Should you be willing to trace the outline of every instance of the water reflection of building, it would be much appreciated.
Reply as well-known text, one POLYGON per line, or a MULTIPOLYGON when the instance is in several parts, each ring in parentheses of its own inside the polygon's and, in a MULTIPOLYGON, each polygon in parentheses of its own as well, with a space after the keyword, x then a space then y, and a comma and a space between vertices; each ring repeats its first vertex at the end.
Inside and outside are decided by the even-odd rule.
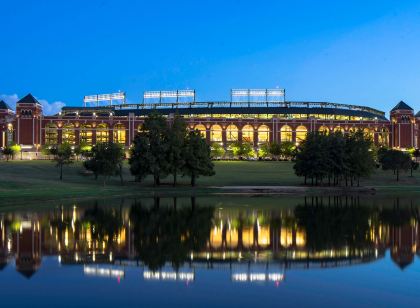
MULTIPOLYGON (((298 217, 296 210, 279 210, 271 211, 219 210, 215 212, 204 237, 195 240, 205 241, 200 249, 192 249, 187 251, 183 245, 188 239, 188 232, 179 236, 179 244, 171 248, 181 250, 175 254, 190 267, 220 267, 237 268, 239 273, 252 273, 252 267, 261 264, 275 264, 274 268, 309 267, 328 267, 341 266, 373 261, 384 256, 386 249, 390 250, 392 259, 402 268, 412 263, 420 240, 417 220, 412 218, 407 222, 392 225, 371 217, 378 217, 378 213, 359 214, 362 218, 360 222, 350 221, 348 225, 340 221, 344 231, 333 236, 327 226, 311 229, 311 225, 302 218, 302 208, 298 217)), ((98 207, 84 209, 72 208, 58 208, 53 211, 35 215, 6 214, 0 222, 0 265, 5 266, 8 258, 15 258, 16 270, 29 278, 40 268, 42 255, 57 256, 62 264, 125 264, 139 266, 148 262, 147 257, 152 258, 163 252, 154 250, 156 243, 165 242, 164 237, 177 238, 174 234, 160 234, 156 241, 147 246, 147 254, 139 250, 135 243, 138 238, 136 223, 130 215, 130 208, 104 210, 98 207)), ((152 210, 159 225, 159 213, 165 207, 161 205, 159 209, 152 210)), ((171 209, 170 216, 180 212, 180 209, 171 209)), ((171 254, 162 263, 173 262, 171 254)), ((191 219, 191 210, 187 216, 191 219)), ((176 219, 183 219, 181 214, 176 219)), ((324 211, 322 215, 330 215, 324 211)), ((337 214, 343 216, 342 212, 337 214)))

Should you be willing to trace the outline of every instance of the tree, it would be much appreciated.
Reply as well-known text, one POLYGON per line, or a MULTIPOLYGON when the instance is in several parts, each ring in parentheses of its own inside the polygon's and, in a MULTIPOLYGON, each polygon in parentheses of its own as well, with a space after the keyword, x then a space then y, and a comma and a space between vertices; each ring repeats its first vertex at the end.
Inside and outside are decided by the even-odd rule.
POLYGON ((72 158, 72 151, 71 147, 68 143, 64 143, 59 146, 58 146, 56 154, 54 159, 56 163, 56 167, 60 168, 60 178, 59 176, 60 181, 62 180, 63 176, 63 165, 67 165, 72 163, 71 156, 72 158))
POLYGON ((239 158, 240 159, 244 159, 242 158, 248 159, 252 157, 255 157, 255 153, 253 147, 253 145, 249 142, 241 142, 237 141, 233 143, 231 147, 232 147, 233 154, 234 156, 239 158))
POLYGON ((278 160, 279 158, 282 153, 282 148, 280 144, 275 142, 274 142, 270 144, 268 150, 269 154, 275 159, 278 160))
POLYGON ((11 147, 6 147, 2 150, 2 154, 6 157, 6 160, 8 163, 9 159, 13 158, 14 153, 11 147))
POLYGON ((261 144, 258 150, 258 157, 261 158, 265 158, 269 157, 270 153, 270 144, 268 143, 265 143, 261 144))
POLYGON ((214 165, 211 160, 210 153, 210 148, 207 144, 205 140, 198 131, 194 131, 189 133, 185 144, 184 151, 183 156, 184 154, 185 163, 182 169, 184 175, 190 176, 191 180, 191 186, 195 186, 196 180, 200 175, 211 176, 215 174, 214 169, 214 165))
POLYGON ((187 133, 187 126, 183 118, 177 115, 176 114, 173 121, 171 127, 167 131, 167 144, 168 142, 167 151, 167 156, 168 172, 173 175, 173 186, 177 185, 177 176, 179 172, 181 172, 182 167, 185 162, 183 155, 183 150, 187 133))
POLYGON ((110 142, 103 143, 99 143, 92 147, 91 156, 88 160, 84 162, 85 169, 92 171, 95 175, 95 179, 100 175, 104 176, 104 186, 107 179, 111 176, 120 175, 121 184, 123 184, 122 169, 122 164, 125 157, 124 150, 121 145, 116 143, 110 142))
POLYGON ((223 147, 220 143, 214 142, 211 146, 211 158, 214 159, 222 158, 223 157, 225 153, 225 149, 223 147))
POLYGON ((413 168, 412 165, 412 161, 410 155, 401 151, 392 149, 388 150, 382 154, 380 162, 383 170, 393 170, 395 175, 396 175, 396 180, 399 181, 399 174, 401 170, 406 171, 408 171, 408 169, 413 168))
POLYGON ((293 142, 287 141, 285 141, 280 144, 281 148, 281 156, 288 160, 292 159, 295 153, 295 148, 296 148, 293 142))
POLYGON ((416 163, 417 162, 419 157, 420 157, 420 151, 419 149, 415 149, 413 152, 413 154, 412 154, 415 159, 416 163))
POLYGON ((133 141, 133 146, 130 151, 131 155, 129 161, 131 174, 135 176, 138 181, 150 174, 154 177, 154 185, 158 186, 162 177, 166 177, 170 171, 170 164, 168 158, 168 151, 169 145, 167 135, 168 137, 168 129, 166 119, 161 115, 153 113, 146 118, 140 132, 135 137, 133 141))

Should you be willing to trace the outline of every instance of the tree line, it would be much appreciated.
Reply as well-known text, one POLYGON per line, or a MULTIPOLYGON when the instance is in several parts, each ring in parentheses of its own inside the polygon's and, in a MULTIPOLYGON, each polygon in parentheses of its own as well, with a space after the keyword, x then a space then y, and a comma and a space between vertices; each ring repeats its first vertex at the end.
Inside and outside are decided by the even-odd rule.
POLYGON ((307 138, 297 147, 296 151, 294 169, 296 175, 304 177, 305 185, 309 179, 312 185, 326 184, 335 186, 345 184, 345 186, 351 185, 360 184, 360 178, 369 176, 375 170, 375 158, 372 139, 366 137, 361 130, 351 134, 343 134, 339 132, 331 134, 327 134, 319 132, 311 132, 307 134, 307 138))
POLYGON ((134 138, 129 160, 131 174, 134 175, 137 181, 142 181, 149 175, 153 176, 154 185, 159 186, 162 179, 170 175, 173 177, 173 186, 177 184, 178 175, 190 177, 191 182, 191 186, 195 186, 196 180, 199 176, 211 176, 215 174, 214 169, 210 154, 210 148, 206 141, 201 135, 199 131, 190 131, 182 117, 175 115, 172 121, 168 121, 162 115, 156 114, 151 114, 145 120, 140 131, 134 138))

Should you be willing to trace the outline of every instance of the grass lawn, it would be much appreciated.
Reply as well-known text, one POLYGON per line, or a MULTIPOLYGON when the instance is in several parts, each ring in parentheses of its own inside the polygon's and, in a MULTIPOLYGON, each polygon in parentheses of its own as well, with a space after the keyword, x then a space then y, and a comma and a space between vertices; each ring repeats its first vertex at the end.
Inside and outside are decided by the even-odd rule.
MULTIPOLYGON (((0 204, 6 204, 19 203, 31 201, 52 200, 66 198, 104 197, 136 195, 136 194, 149 196, 156 192, 172 194, 191 194, 192 190, 188 185, 189 178, 180 178, 181 186, 174 188, 170 185, 171 177, 164 180, 167 185, 157 189, 153 188, 151 178, 146 180, 143 184, 135 183, 126 164, 124 168, 124 175, 125 183, 122 187, 117 177, 110 179, 104 187, 101 179, 95 181, 93 176, 85 175, 80 161, 64 167, 64 174, 62 183, 58 180, 59 172, 52 161, 13 161, 7 162, 1 161, 0 166, 0 204)), ((229 162, 215 162, 216 175, 212 177, 201 177, 198 181, 198 187, 193 190, 196 194, 214 192, 217 186, 297 186, 302 185, 302 179, 295 176, 293 172, 293 164, 289 162, 281 162, 231 161, 229 162)), ((385 172, 378 169, 371 178, 361 181, 362 185, 375 187, 379 192, 398 193, 415 192, 420 191, 420 172, 416 171, 413 178, 403 172, 400 182, 396 182, 392 172, 385 172)))

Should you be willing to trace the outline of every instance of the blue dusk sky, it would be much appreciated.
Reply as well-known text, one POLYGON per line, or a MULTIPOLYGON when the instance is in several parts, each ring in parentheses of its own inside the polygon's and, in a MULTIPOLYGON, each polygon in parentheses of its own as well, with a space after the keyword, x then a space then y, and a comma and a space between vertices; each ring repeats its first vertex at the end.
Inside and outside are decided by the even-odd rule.
POLYGON ((69 106, 82 105, 83 95, 125 91, 130 103, 140 102, 144 90, 197 89, 197 100, 228 100, 230 88, 285 88, 289 100, 327 101, 371 106, 387 112, 400 100, 404 100, 416 110, 420 110, 420 1, 304 1, 230 1, 224 0, 181 1, 107 1, 38 1, 0 0, 1 27, 0 32, 0 97, 12 105, 19 98, 30 92, 43 103, 46 113, 53 113, 64 104, 69 106))

